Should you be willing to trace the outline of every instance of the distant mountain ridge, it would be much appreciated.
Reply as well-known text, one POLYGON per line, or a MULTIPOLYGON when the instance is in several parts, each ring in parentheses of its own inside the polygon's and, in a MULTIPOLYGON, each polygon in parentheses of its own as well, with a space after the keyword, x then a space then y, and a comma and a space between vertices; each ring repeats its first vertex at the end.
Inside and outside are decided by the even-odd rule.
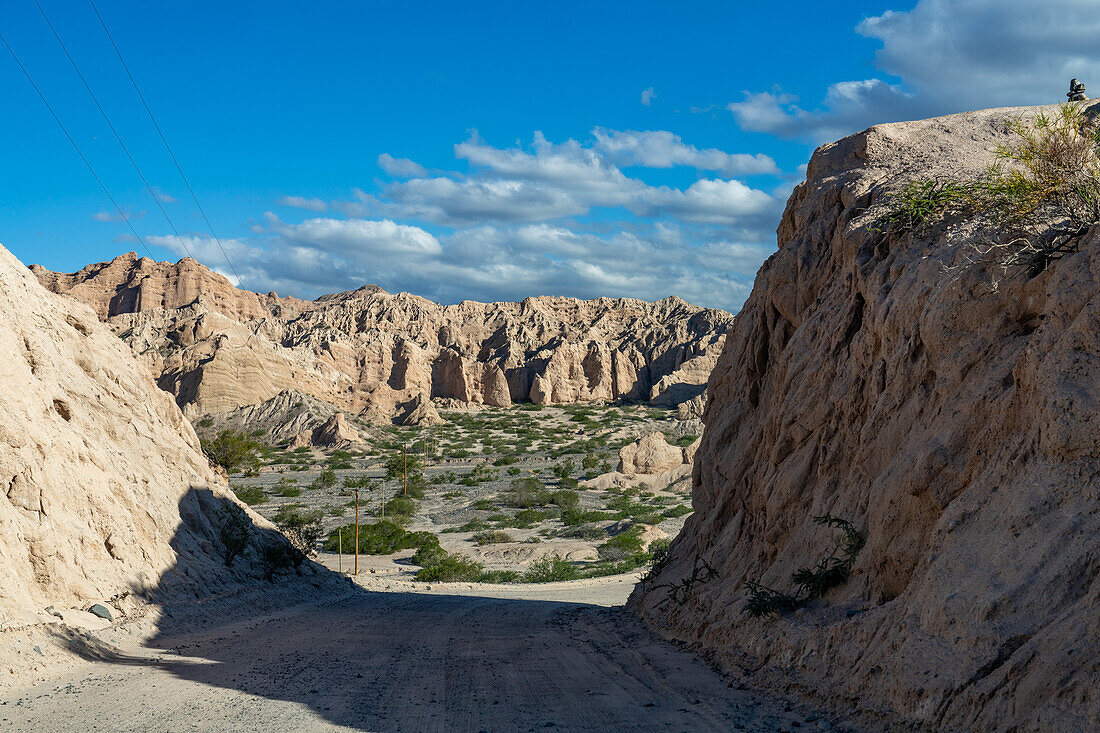
POLYGON ((45 287, 87 303, 139 354, 188 416, 222 412, 266 401, 286 389, 295 389, 346 410, 377 419, 392 419, 418 400, 434 398, 466 403, 505 406, 528 400, 540 404, 611 400, 650 401, 671 406, 700 394, 734 319, 728 312, 694 306, 674 296, 657 301, 604 298, 589 300, 549 296, 531 297, 520 302, 440 304, 408 293, 391 294, 373 285, 308 301, 243 290, 189 257, 176 263, 158 262, 129 253, 66 275, 33 265, 31 269, 45 287))

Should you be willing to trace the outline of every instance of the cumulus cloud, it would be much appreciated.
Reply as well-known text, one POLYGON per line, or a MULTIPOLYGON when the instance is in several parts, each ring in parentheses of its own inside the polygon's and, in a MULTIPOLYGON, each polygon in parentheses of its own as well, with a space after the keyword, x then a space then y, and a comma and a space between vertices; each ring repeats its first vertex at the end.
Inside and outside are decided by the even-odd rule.
POLYGON ((326 203, 322 200, 318 198, 307 198, 299 196, 288 196, 284 195, 277 199, 277 203, 282 206, 304 209, 317 212, 323 212, 328 208, 326 203))
POLYGON ((653 87, 649 87, 641 93, 640 100, 641 104, 645 106, 651 106, 652 102, 657 96, 657 95, 653 87))
POLYGON ((682 166, 707 171, 715 171, 727 176, 759 175, 779 175, 780 171, 771 157, 764 154, 731 154, 714 148, 700 149, 684 143, 680 137, 668 131, 622 131, 597 128, 592 132, 596 141, 594 148, 608 160, 621 167, 640 166, 654 168, 669 168, 682 166))
POLYGON ((863 20, 854 30, 861 35, 883 42, 875 57, 875 66, 885 74, 901 80, 896 84, 877 78, 838 82, 830 86, 821 102, 809 108, 800 107, 797 99, 780 91, 746 93, 743 99, 727 105, 741 128, 818 142, 835 138, 878 123, 919 118, 988 107, 1046 104, 1064 101, 1069 79, 1075 76, 1100 88, 1100 47, 1094 42, 1100 31, 1100 5, 1090 0, 962 0, 920 0, 911 11, 891 11, 863 20))
POLYGON ((400 178, 422 177, 428 174, 426 169, 418 163, 406 158, 396 158, 386 153, 383 153, 378 156, 377 161, 378 165, 389 175, 400 178))
MULTIPOLYGON (((588 298, 604 296, 655 299, 676 295, 700 304, 735 310, 747 295, 755 271, 772 250, 770 246, 726 240, 715 230, 695 230, 684 238, 674 225, 663 224, 638 233, 622 229, 601 234, 547 223, 500 227, 488 225, 464 228, 438 239, 386 221, 317 219, 295 226, 275 220, 266 233, 232 254, 244 287, 313 297, 322 293, 354 288, 371 281, 393 291, 410 291, 447 303, 465 299, 490 300, 518 300, 531 295, 552 294, 588 298)), ((212 241, 188 240, 193 251, 213 258, 212 241)), ((160 246, 173 246, 165 237, 160 246)))

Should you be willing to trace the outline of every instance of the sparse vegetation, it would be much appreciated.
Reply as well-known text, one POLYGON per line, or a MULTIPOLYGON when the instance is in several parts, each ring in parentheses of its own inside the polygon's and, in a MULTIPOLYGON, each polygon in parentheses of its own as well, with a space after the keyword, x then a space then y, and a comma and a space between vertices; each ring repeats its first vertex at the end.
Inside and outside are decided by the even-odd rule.
POLYGON ((222 556, 226 567, 231 567, 234 561, 247 547, 252 535, 253 525, 246 513, 237 504, 227 503, 218 510, 217 514, 219 521, 219 538, 222 544, 222 556))
POLYGON ((238 499, 249 505, 257 505, 267 502, 268 498, 264 491, 258 487, 252 486, 237 486, 232 488, 238 499))
POLYGON ((832 553, 814 566, 796 570, 791 579, 798 586, 793 594, 785 593, 756 582, 746 582, 751 594, 744 610, 749 616, 760 617, 789 612, 806 604, 810 599, 819 598, 832 589, 847 581, 856 558, 864 546, 866 540, 848 521, 826 514, 812 518, 816 524, 841 530, 842 535, 832 553))
POLYGON ((260 465, 260 457, 264 445, 245 434, 237 431, 225 430, 218 433, 213 440, 200 440, 201 447, 208 459, 213 465, 222 467, 227 473, 233 473, 239 470, 255 470, 260 465))
POLYGON ((296 507, 285 505, 279 509, 274 518, 275 523, 288 539, 294 548, 308 557, 314 555, 316 551, 316 545, 323 533, 322 524, 324 514, 320 510, 306 511, 301 511, 296 507))

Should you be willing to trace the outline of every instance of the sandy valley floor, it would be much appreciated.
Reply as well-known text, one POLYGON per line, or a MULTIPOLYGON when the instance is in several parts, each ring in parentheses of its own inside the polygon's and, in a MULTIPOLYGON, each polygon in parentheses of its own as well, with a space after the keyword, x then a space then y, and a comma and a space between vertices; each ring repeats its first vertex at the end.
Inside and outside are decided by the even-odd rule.
POLYGON ((618 607, 634 583, 631 576, 537 585, 438 584, 431 586, 363 574, 361 587, 262 616, 122 645, 62 676, 0 698, 0 731, 83 731, 366 730, 370 731, 627 730, 746 730, 777 731, 845 729, 781 700, 728 687, 723 679, 695 656, 657 639, 618 607))

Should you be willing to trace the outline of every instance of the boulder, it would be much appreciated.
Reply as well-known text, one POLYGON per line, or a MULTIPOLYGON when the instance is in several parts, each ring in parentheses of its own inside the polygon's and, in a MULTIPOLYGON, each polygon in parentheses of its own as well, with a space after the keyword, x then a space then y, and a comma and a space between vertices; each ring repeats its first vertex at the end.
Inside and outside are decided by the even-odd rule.
POLYGON ((668 444, 663 434, 659 432, 652 432, 621 448, 619 452, 620 458, 618 472, 626 475, 643 474, 658 474, 672 469, 685 463, 683 449, 668 444))

